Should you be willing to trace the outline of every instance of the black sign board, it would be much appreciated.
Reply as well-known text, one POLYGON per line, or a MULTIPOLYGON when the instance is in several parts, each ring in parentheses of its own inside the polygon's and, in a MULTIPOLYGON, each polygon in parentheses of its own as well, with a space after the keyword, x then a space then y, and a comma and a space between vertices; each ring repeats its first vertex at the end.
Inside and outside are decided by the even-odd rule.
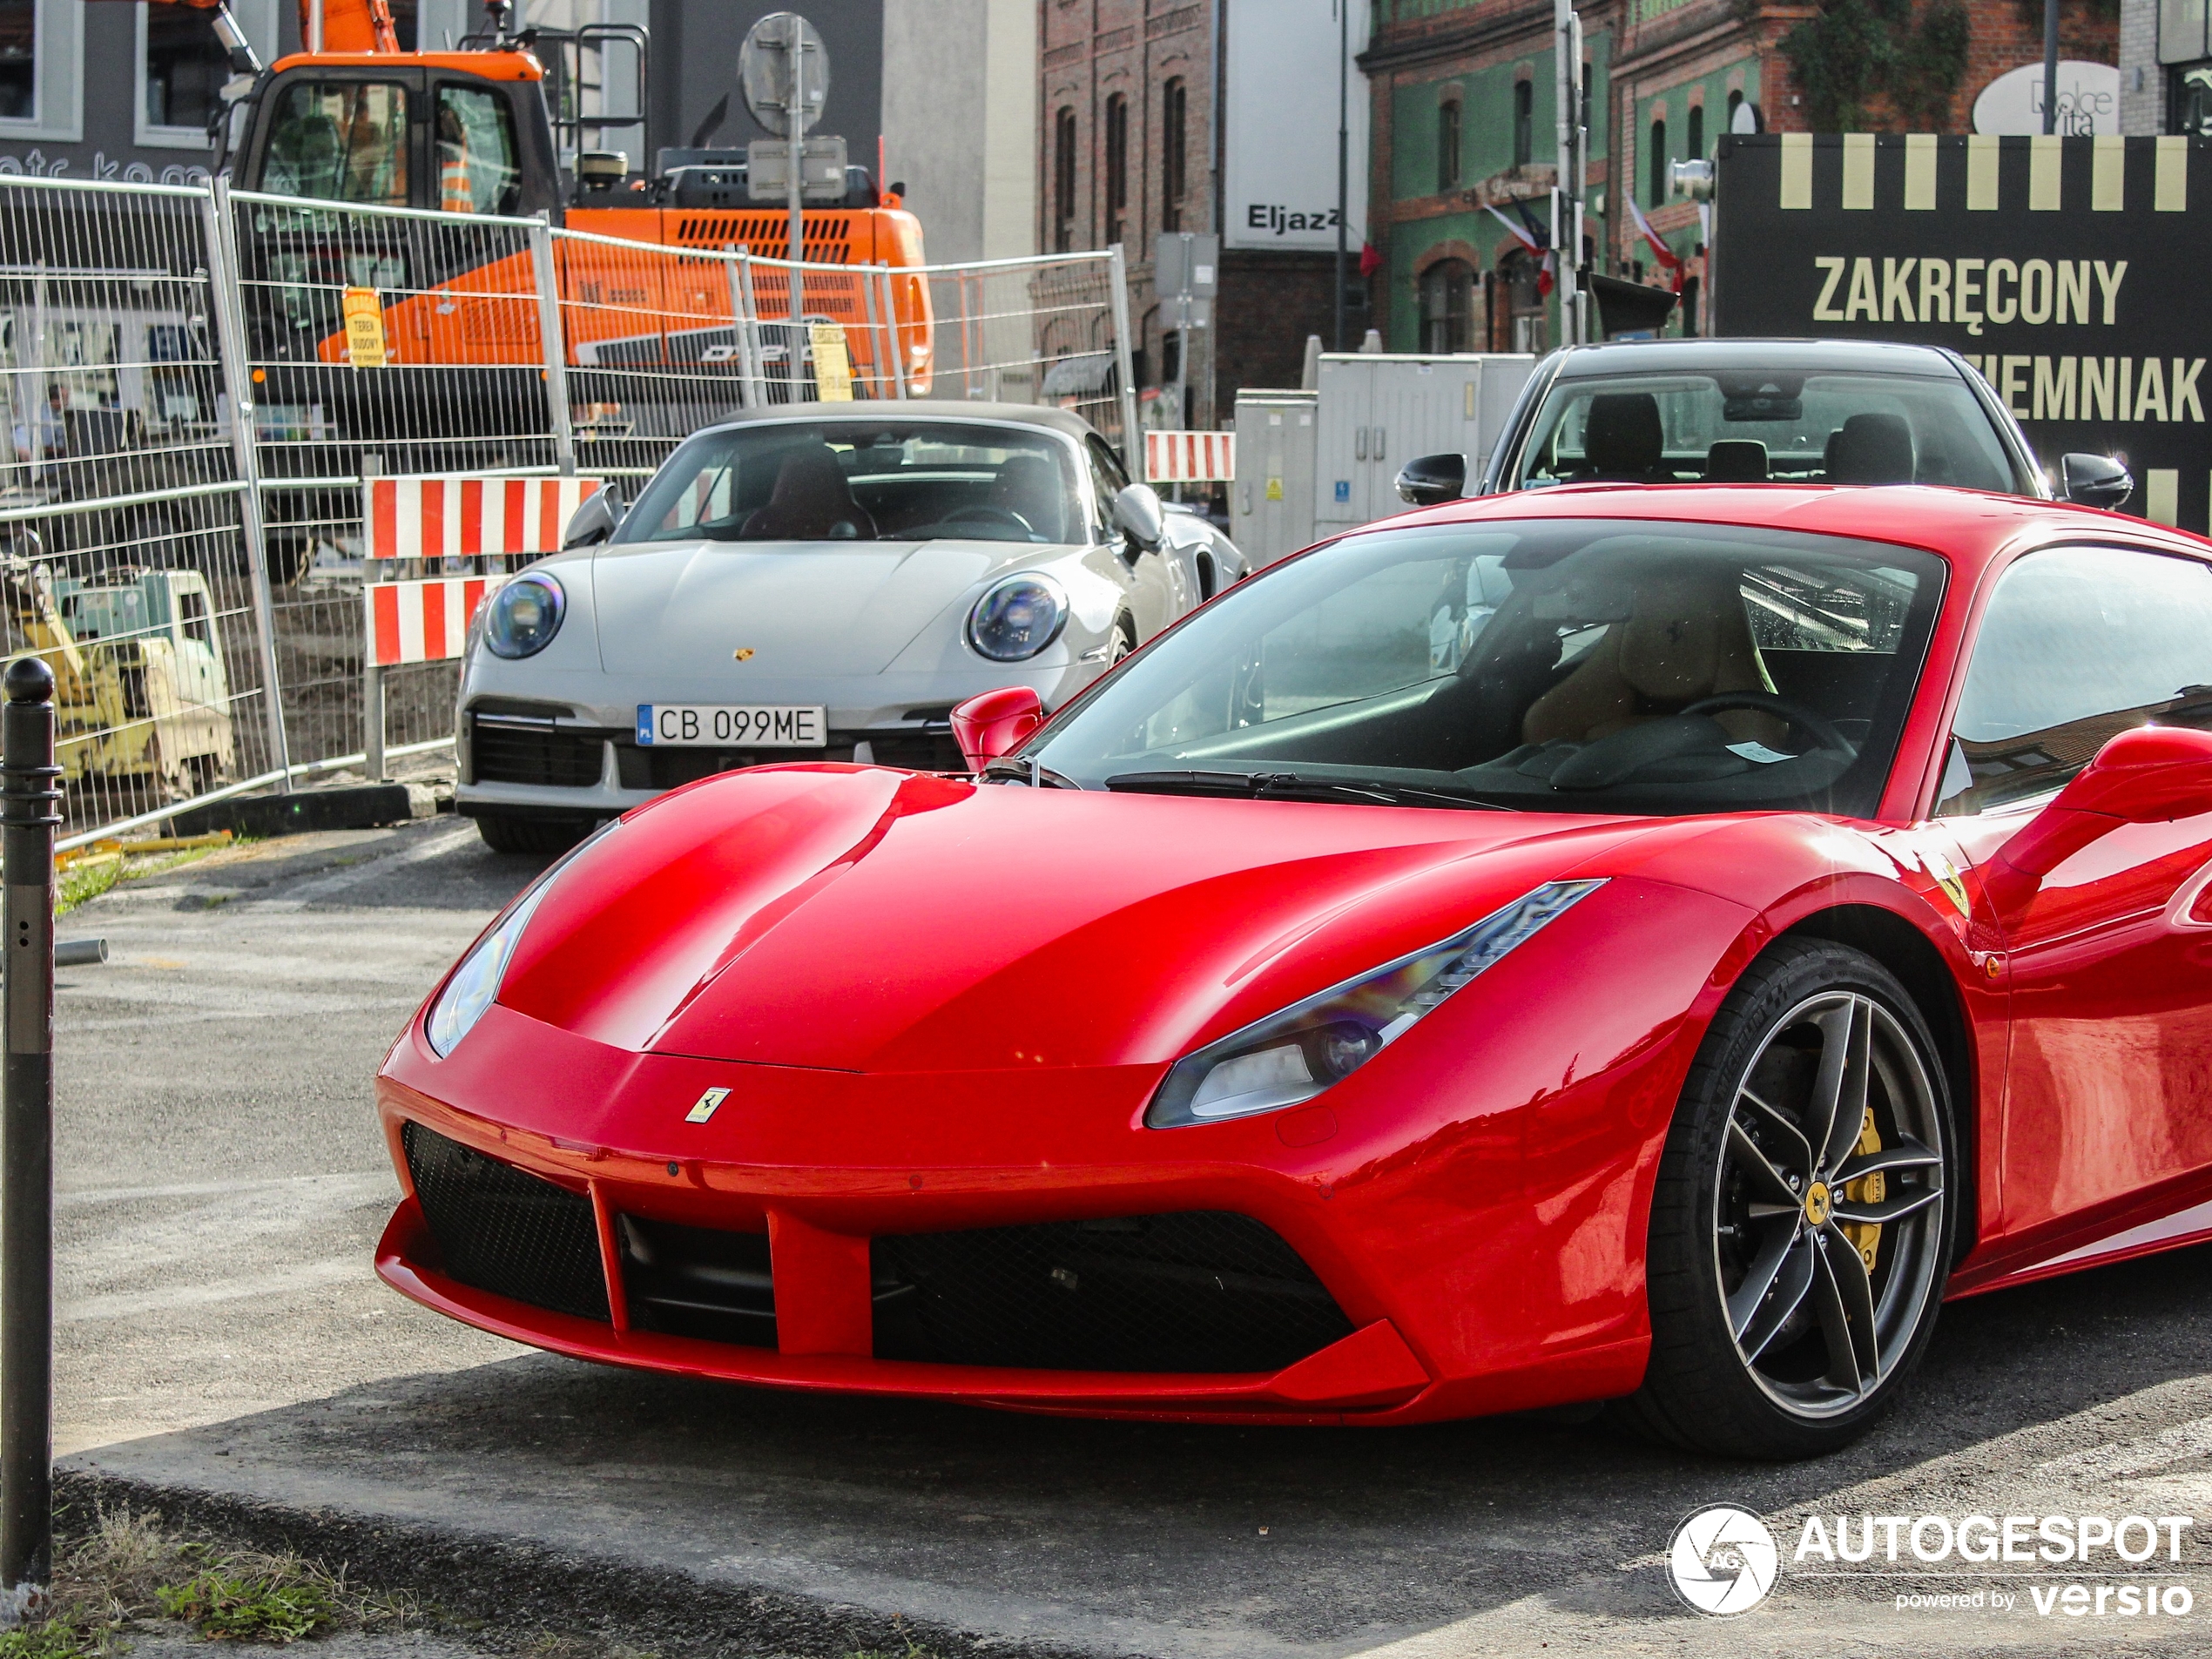
POLYGON ((2203 142, 2187 138, 2050 138, 1763 134, 1723 136, 1719 143, 1712 267, 1715 331, 1723 335, 1881 339, 1944 345, 1966 356, 2018 416, 2043 463, 2054 471, 2062 453, 2087 451, 2123 456, 2138 482, 2126 510, 2203 533, 2212 509, 2212 177, 2203 142))

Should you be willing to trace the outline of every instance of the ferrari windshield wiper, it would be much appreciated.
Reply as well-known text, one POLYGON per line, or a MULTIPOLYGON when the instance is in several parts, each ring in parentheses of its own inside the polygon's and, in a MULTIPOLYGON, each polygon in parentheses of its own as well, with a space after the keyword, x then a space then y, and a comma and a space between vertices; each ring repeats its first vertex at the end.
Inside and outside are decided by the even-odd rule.
POLYGON ((1497 811, 1510 809, 1471 795, 1387 782, 1359 782, 1307 778, 1292 772, 1165 770, 1116 774, 1105 779, 1109 791, 1267 799, 1318 799, 1393 805, 1432 806, 1497 811))

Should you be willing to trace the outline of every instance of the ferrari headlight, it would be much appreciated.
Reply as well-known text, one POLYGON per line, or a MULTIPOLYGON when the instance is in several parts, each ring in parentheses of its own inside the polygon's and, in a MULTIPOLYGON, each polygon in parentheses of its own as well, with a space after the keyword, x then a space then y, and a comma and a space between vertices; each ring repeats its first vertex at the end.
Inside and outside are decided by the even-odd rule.
POLYGON ((527 573, 503 584, 482 607, 485 642, 495 655, 511 659, 530 657, 544 649, 557 633, 564 613, 565 596, 558 579, 550 573, 527 573))
POLYGON ((988 590, 971 610, 968 628, 968 640, 978 653, 995 662, 1015 662, 1035 657, 1056 638, 1066 619, 1068 607, 1056 583, 1035 573, 1008 577, 988 590))
POLYGON ((1282 1109, 1312 1099, 1373 1057, 1444 1001, 1603 883, 1602 880, 1557 881, 1537 888, 1460 933, 1311 997, 1184 1057, 1170 1069, 1147 1110, 1145 1123, 1154 1129, 1184 1126, 1282 1109))
POLYGON ((474 946, 446 983, 425 1024, 425 1035, 435 1052, 442 1058, 448 1055, 494 1003, 516 950, 535 912, 560 872, 589 846, 614 828, 619 820, 610 820, 548 868, 492 930, 474 946))

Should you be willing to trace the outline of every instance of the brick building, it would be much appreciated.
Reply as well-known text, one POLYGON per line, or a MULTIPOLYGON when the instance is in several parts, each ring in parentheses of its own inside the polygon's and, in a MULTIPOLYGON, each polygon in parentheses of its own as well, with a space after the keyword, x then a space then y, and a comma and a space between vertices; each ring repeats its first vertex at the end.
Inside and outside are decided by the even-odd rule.
MULTIPOLYGON (((1683 266, 1683 302, 1669 331, 1703 326, 1700 209, 1669 192, 1669 164, 1710 155, 1744 105, 1764 130, 1970 131, 1973 101, 1999 74, 2041 59, 2041 8, 2013 0, 1921 0, 1894 17, 1864 0, 1781 4, 1751 0, 1606 0, 1583 5, 1587 121, 1591 140, 1585 224, 1601 269, 1655 282, 1662 273, 1622 203, 1631 198, 1683 266)), ((1372 293, 1386 345, 1393 350, 1540 348, 1556 335, 1527 251, 1488 209, 1522 199, 1540 222, 1554 178, 1553 12, 1548 0, 1377 0, 1376 34, 1361 64, 1370 72, 1375 136, 1369 233, 1384 261, 1372 293)), ((2107 64, 2119 62, 2120 17, 2096 0, 2062 0, 2061 56, 2107 64)))
MULTIPOLYGON (((1298 385, 1307 334, 1330 335, 1333 324, 1332 255, 1307 253, 1231 250, 1223 253, 1210 366, 1205 344, 1195 342, 1187 365, 1172 328, 1163 333, 1153 274, 1157 239, 1163 231, 1222 232, 1223 6, 1181 0, 1040 0, 1038 247, 1049 251, 1123 246, 1128 264, 1136 374, 1149 425, 1213 427, 1230 413, 1238 387, 1298 385), (1188 386, 1190 408, 1177 407, 1177 388, 1188 386)), ((1365 312, 1353 312, 1349 327, 1364 331, 1365 312)))

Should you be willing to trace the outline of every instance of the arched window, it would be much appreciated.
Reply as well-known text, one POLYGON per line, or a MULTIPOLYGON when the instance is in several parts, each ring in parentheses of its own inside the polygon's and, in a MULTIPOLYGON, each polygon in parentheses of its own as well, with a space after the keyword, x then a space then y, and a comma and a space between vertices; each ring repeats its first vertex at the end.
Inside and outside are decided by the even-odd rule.
POLYGON ((1106 240, 1109 245, 1123 242, 1129 198, 1128 179, 1129 102, 1125 95, 1116 93, 1109 97, 1105 106, 1105 186, 1106 240))
POLYGON ((1513 162, 1516 167, 1528 165, 1533 158, 1534 145, 1533 105, 1533 82, 1524 79, 1516 82, 1514 90, 1513 113, 1513 162))
POLYGON ((1076 117, 1073 107, 1062 106, 1056 113, 1055 125, 1054 175, 1054 239, 1056 251, 1066 252, 1074 249, 1076 232, 1077 160, 1076 117))
POLYGON ((1462 260, 1447 259, 1431 266, 1423 273, 1420 282, 1420 306, 1422 350, 1433 354, 1462 352, 1473 349, 1472 334, 1474 273, 1471 266, 1462 260))
POLYGON ((1648 190, 1648 206, 1656 207, 1664 205, 1667 199, 1667 126, 1664 119, 1654 119, 1650 125, 1648 190))
POLYGON ((1166 81, 1163 92, 1163 230, 1180 232, 1187 191, 1187 103, 1185 84, 1181 78, 1166 81))
POLYGON ((1737 129, 1737 118, 1738 110, 1745 101, 1741 89, 1730 91, 1726 103, 1726 123, 1723 131, 1733 133, 1737 129))
POLYGON ((1457 189, 1461 182, 1462 132, 1461 104, 1458 98, 1453 97, 1440 100, 1438 111, 1437 136, 1437 192, 1442 193, 1457 189))
POLYGON ((1686 157, 1690 159, 1699 159, 1704 157, 1704 111, 1702 104, 1691 106, 1687 115, 1686 157))

